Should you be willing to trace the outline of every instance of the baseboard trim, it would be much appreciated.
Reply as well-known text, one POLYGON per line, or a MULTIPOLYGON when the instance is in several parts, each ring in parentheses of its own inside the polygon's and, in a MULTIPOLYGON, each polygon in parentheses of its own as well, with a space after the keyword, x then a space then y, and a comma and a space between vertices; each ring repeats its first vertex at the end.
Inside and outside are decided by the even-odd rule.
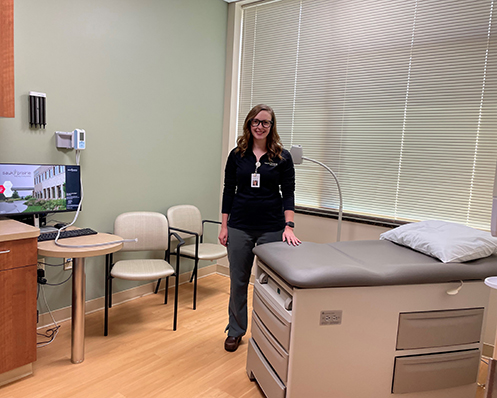
POLYGON ((224 265, 218 264, 217 265, 216 272, 221 275, 228 276, 230 275, 229 271, 229 267, 224 265))
MULTIPOLYGON (((156 281, 137 287, 114 293, 112 296, 112 301, 113 305, 116 305, 154 293, 156 285, 156 281)), ((104 308, 104 297, 100 297, 95 299, 86 301, 85 314, 103 310, 104 308)), ((52 315, 57 323, 66 321, 71 319, 71 305, 57 310, 52 311, 52 315)), ((39 314, 38 329, 44 328, 53 324, 52 318, 49 312, 39 314)), ((217 272, 217 268, 218 264, 214 264, 205 267, 199 268, 198 275, 198 279, 217 272)), ((190 271, 185 273, 180 274, 180 279, 179 283, 182 284, 189 282, 192 272, 190 271)), ((175 286, 175 277, 170 277, 169 284, 169 289, 175 286)), ((165 280, 161 281, 160 291, 164 291, 165 287, 165 280)))
POLYGON ((13 382, 25 377, 29 376, 33 374, 33 367, 31 362, 29 364, 13 369, 4 373, 0 374, 0 387, 13 382))
MULTIPOLYGON (((229 278, 230 274, 229 271, 229 267, 225 265, 217 264, 217 271, 216 271, 219 275, 228 276, 229 278)), ((255 276, 253 273, 250 278, 250 283, 253 284, 255 280, 255 276)))

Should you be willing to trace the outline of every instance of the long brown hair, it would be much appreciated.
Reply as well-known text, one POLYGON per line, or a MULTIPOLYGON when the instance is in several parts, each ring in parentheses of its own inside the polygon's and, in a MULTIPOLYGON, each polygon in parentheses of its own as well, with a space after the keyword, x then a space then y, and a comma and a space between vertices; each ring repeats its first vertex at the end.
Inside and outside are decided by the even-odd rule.
POLYGON ((243 125, 243 134, 237 138, 237 151, 241 152, 241 156, 244 156, 247 150, 252 147, 253 139, 251 131, 251 123, 254 117, 261 111, 268 111, 271 115, 273 124, 272 125, 266 141, 266 148, 269 160, 277 157, 281 159, 282 147, 281 141, 277 131, 276 120, 274 112, 272 108, 264 104, 260 104, 253 107, 247 115, 243 125))

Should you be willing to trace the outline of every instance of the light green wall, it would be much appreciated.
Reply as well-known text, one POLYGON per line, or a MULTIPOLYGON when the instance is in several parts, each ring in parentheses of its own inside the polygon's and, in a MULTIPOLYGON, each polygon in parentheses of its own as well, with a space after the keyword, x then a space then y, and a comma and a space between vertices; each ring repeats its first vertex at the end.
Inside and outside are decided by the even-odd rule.
MULTIPOLYGON (((54 132, 81 128, 87 131, 87 148, 81 155, 84 190, 83 209, 76 225, 112 232, 113 221, 120 212, 139 210, 164 212, 172 205, 186 203, 198 205, 204 218, 219 219, 219 206, 224 76, 228 4, 222 0, 16 0, 14 9, 16 118, 0 118, 0 162, 75 164, 75 151, 56 150, 54 132), (29 128, 28 91, 38 91, 47 93, 47 126, 45 130, 29 128)), ((104 258, 87 259, 87 299, 103 296, 104 258)), ((46 287, 49 305, 54 309, 70 305, 70 283, 57 287, 46 287)), ((50 282, 56 282, 68 276, 68 272, 50 268, 47 272, 50 282)), ((120 290, 134 285, 123 281, 116 281, 115 289, 120 290)), ((57 215, 58 220, 72 221, 72 214, 57 215)))

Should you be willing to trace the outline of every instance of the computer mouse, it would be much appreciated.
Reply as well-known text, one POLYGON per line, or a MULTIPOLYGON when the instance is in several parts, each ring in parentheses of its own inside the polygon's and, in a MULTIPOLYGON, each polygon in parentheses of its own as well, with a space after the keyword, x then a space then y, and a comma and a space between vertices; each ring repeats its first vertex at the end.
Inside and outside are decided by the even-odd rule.
POLYGON ((66 224, 62 223, 58 223, 54 225, 54 228, 59 229, 60 229, 66 226, 66 224))

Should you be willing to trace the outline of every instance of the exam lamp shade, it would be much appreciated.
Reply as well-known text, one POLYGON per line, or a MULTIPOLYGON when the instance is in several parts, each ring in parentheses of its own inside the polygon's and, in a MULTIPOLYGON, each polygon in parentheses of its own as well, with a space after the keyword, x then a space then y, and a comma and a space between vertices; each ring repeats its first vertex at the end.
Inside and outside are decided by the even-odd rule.
POLYGON ((295 164, 302 164, 303 162, 303 149, 301 145, 292 145, 291 150, 290 148, 290 153, 292 157, 294 165, 295 164))

